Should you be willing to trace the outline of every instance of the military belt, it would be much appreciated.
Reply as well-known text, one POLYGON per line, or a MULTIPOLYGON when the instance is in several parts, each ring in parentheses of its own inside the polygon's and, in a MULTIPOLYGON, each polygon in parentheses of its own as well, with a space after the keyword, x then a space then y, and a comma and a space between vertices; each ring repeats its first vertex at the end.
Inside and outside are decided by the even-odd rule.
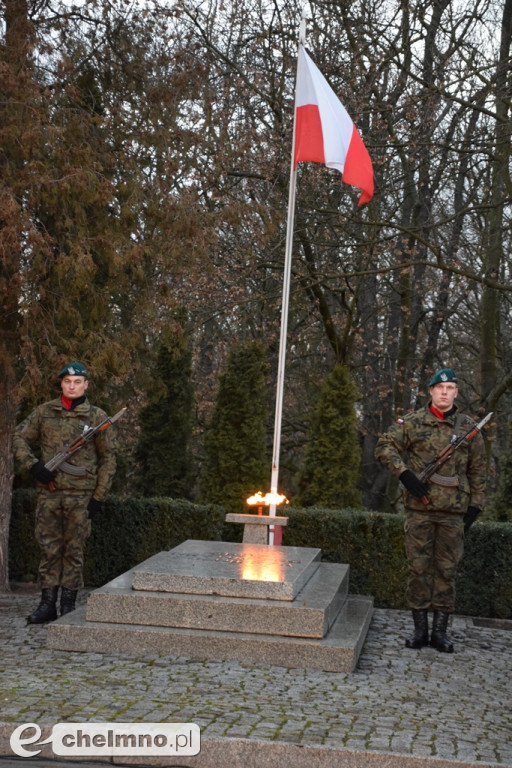
POLYGON ((458 476, 443 476, 439 474, 435 473, 429 478, 429 481, 438 485, 448 487, 459 487, 459 481, 458 476))

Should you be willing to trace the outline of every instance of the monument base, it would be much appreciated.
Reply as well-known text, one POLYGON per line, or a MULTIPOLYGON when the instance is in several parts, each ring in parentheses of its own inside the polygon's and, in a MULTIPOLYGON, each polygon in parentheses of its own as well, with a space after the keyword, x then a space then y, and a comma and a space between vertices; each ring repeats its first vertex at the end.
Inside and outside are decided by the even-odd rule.
POLYGON ((121 652, 138 655, 157 654, 313 669, 337 672, 350 672, 355 668, 372 617, 373 599, 348 595, 349 567, 343 564, 322 563, 317 549, 188 540, 170 551, 159 553, 89 595, 87 605, 48 625, 47 647, 52 649, 101 653, 121 652))
POLYGON ((286 526, 289 518, 281 516, 271 516, 267 514, 227 513, 225 518, 226 522, 239 523, 244 525, 243 542, 253 543, 268 544, 268 537, 270 528, 272 528, 274 535, 274 544, 278 538, 280 546, 282 542, 282 527, 286 526))

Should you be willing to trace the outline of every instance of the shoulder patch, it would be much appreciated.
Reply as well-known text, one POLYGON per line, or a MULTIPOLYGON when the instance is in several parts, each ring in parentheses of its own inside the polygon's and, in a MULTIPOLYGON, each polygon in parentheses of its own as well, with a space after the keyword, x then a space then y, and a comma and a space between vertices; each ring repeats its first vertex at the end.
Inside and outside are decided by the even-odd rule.
POLYGON ((403 424, 408 419, 409 419, 415 415, 415 411, 411 411, 397 418, 395 423, 399 424, 403 424))

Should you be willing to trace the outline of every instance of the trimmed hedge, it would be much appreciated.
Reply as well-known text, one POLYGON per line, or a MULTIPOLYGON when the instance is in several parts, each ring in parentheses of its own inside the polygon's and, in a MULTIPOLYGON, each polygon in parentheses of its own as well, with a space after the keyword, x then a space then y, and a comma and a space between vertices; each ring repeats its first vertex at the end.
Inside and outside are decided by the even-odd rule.
POLYGON ((10 580, 28 582, 37 581, 39 550, 34 534, 35 516, 35 501, 36 495, 34 490, 17 489, 13 492, 9 533, 9 574, 10 580))
MULTIPOLYGON (((102 585, 156 553, 170 549, 188 539, 213 540, 230 542, 241 541, 242 526, 224 523, 225 509, 215 505, 198 505, 190 502, 165 498, 123 499, 112 496, 107 499, 101 515, 93 521, 91 536, 87 544, 84 573, 85 583, 92 588, 102 585)), ((406 609, 405 590, 407 571, 403 542, 403 515, 348 509, 338 511, 313 508, 303 509, 287 508, 288 526, 283 529, 283 544, 289 546, 321 548, 324 561, 348 563, 350 567, 350 593, 373 595, 376 607, 406 609)), ((512 619, 512 523, 477 522, 466 536, 464 557, 458 569, 456 610, 459 614, 506 619, 512 619)), ((13 495, 9 556, 10 579, 20 581, 36 581, 39 554, 34 535, 35 492, 31 490, 16 490, 13 495)))
MULTIPOLYGON (((407 569, 403 539, 404 515, 379 513, 351 509, 339 511, 310 508, 298 510, 287 509, 286 514, 289 518, 288 526, 283 529, 283 544, 291 546, 311 546, 322 548, 322 560, 350 563, 350 593, 373 595, 376 607, 406 609, 405 595, 407 569)), ((512 619, 512 524, 484 521, 472 526, 465 538, 465 553, 457 571, 456 592, 456 612, 463 615, 512 619)))
POLYGON ((283 530, 283 544, 288 546, 315 547, 322 549, 322 559, 331 562, 348 563, 350 567, 350 592, 354 594, 373 595, 378 607, 405 608, 405 589, 407 570, 403 542, 403 517, 395 514, 368 512, 352 509, 339 511, 314 508, 296 509, 287 508, 288 524, 283 530))
POLYGON ((465 540, 465 553, 458 570, 457 581, 457 609, 460 613, 483 617, 512 618, 512 523, 504 522, 485 521, 472 526, 465 540))
MULTIPOLYGON (((84 581, 87 586, 96 587, 104 584, 160 551, 171 549, 187 539, 220 540, 222 536, 225 512, 220 507, 213 505, 197 505, 187 501, 164 498, 120 499, 111 495, 106 501, 101 515, 95 517, 92 523, 92 531, 86 546, 84 570, 84 581)), ((35 503, 35 492, 31 490, 16 490, 13 494, 12 514, 9 541, 9 567, 10 579, 14 581, 37 581, 39 549, 34 537, 35 503)))

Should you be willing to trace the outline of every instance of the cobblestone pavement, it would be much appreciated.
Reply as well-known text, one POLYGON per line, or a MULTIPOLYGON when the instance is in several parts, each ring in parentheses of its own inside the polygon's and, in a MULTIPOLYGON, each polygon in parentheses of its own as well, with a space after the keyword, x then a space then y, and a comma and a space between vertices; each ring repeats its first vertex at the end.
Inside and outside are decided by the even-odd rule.
POLYGON ((280 667, 153 656, 135 657, 122 654, 105 655, 47 650, 45 626, 27 626, 25 618, 37 603, 37 595, 16 593, 0 595, 0 646, 1 650, 0 719, 2 755, 9 755, 9 736, 16 725, 30 722, 48 726, 64 721, 95 722, 194 722, 200 726, 202 739, 244 739, 294 745, 367 753, 385 755, 419 758, 472 764, 512 766, 512 633, 508 630, 476 626, 471 618, 454 616, 450 632, 457 653, 441 654, 429 648, 418 651, 406 649, 402 640, 411 630, 408 612, 376 609, 356 671, 349 674, 287 669, 280 667))

